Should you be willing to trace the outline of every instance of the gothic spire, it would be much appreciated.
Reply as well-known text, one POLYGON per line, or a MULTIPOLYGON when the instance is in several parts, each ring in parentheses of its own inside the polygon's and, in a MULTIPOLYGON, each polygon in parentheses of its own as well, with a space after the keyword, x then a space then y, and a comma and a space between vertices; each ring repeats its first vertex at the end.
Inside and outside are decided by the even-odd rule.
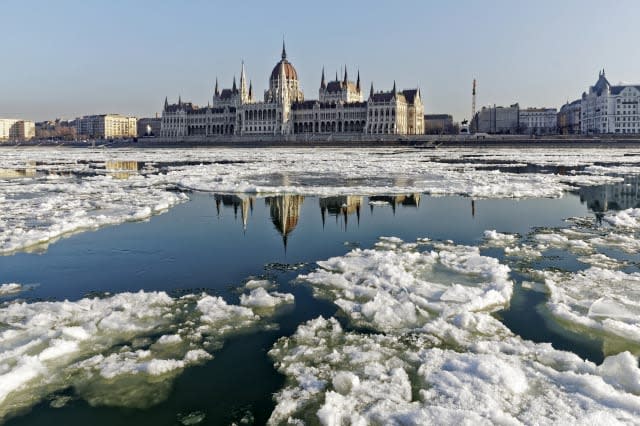
POLYGON ((182 105, 181 96, 180 94, 179 96, 178 105, 182 106, 180 105, 182 105))
POLYGON ((215 97, 216 96, 219 96, 219 91, 218 78, 216 77, 214 92, 215 97))
POLYGON ((234 75, 233 80, 232 91, 233 93, 237 93, 238 89, 237 91, 236 78, 234 75))
POLYGON ((281 53, 282 60, 286 60, 286 50, 284 38, 283 37, 282 54, 281 53))
POLYGON ((373 82, 371 84, 370 93, 370 97, 371 99, 374 95, 374 89, 373 82))
POLYGON ((323 65, 322 72, 321 83, 320 87, 323 89, 327 88, 326 87, 325 74, 324 66, 323 65))
POLYGON ((347 67, 345 63, 344 76, 344 81, 343 81, 345 85, 348 83, 347 67))
POLYGON ((397 93, 396 84, 395 80, 394 79, 393 90, 392 88, 392 93, 395 94, 397 93))
POLYGON ((253 94, 252 83, 250 80, 249 89, 249 99, 251 100, 253 98, 253 94))
POLYGON ((245 73, 244 61, 242 61, 241 71, 240 82, 240 89, 243 100, 247 94, 246 76, 245 73))
POLYGON ((164 107, 164 111, 167 111, 169 105, 168 104, 168 97, 165 97, 164 107))
POLYGON ((361 89, 360 80, 360 75, 359 70, 358 68, 357 77, 356 89, 359 93, 361 89))

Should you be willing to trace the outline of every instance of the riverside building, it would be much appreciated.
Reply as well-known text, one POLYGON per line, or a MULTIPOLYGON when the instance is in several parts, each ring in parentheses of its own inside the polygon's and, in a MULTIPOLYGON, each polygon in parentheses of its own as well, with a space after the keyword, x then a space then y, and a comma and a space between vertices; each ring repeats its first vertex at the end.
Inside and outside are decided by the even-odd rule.
POLYGON ((296 69, 288 59, 286 49, 283 42, 281 59, 274 67, 269 78, 269 87, 264 93, 262 100, 257 100, 251 81, 247 80, 244 64, 242 64, 239 82, 234 78, 231 89, 220 89, 216 78, 211 104, 205 107, 200 107, 179 98, 178 103, 171 104, 165 99, 162 116, 160 134, 162 138, 177 139, 194 136, 208 138, 235 136, 271 136, 298 135, 302 138, 316 135, 328 137, 333 134, 354 135, 415 135, 424 133, 424 107, 419 89, 397 90, 395 83, 390 91, 375 92, 372 84, 368 99, 364 100, 359 71, 355 82, 350 80, 346 67, 340 79, 337 74, 334 80, 327 82, 323 68, 317 100, 305 100, 296 69))
POLYGON ((129 117, 116 114, 104 114, 96 115, 84 116, 76 119, 76 132, 79 137, 103 139, 110 139, 136 137, 137 133, 137 119, 134 117, 129 117))
POLYGON ((581 98, 570 103, 568 102, 559 109, 557 120, 559 133, 564 135, 579 134, 581 133, 581 98))
POLYGON ((606 71, 602 70, 595 85, 591 86, 588 91, 583 93, 581 101, 581 131, 585 134, 640 134, 640 85, 611 85, 605 75, 606 71))
POLYGON ((538 135, 553 134, 557 133, 557 109, 553 108, 526 108, 519 111, 519 124, 522 132, 524 133, 538 135))
POLYGON ((26 141, 32 139, 36 136, 35 131, 35 125, 34 121, 14 119, 0 119, 0 141, 14 140, 17 141, 26 141))

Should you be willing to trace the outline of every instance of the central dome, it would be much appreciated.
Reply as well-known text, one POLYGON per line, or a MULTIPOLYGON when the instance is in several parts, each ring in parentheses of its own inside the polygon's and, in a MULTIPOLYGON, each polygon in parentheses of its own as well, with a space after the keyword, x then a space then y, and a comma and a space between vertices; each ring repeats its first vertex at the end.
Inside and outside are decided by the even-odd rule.
POLYGON ((277 80, 281 73, 281 68, 284 68, 284 74, 287 79, 296 80, 298 79, 297 73, 295 69, 291 63, 286 60, 282 60, 276 64, 271 74, 271 80, 277 80))
POLYGON ((270 79, 273 80, 277 80, 280 76, 283 68, 284 70, 284 74, 287 79, 292 80, 298 80, 297 72, 294 67, 286 58, 286 52, 285 47, 283 42, 282 59, 275 66, 272 71, 270 79))

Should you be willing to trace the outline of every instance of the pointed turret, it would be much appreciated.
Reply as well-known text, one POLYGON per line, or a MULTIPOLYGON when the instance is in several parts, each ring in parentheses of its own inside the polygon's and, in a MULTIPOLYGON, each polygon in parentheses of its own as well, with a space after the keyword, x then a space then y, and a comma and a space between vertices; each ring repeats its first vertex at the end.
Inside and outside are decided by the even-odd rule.
POLYGON ((250 81, 249 87, 249 91, 248 95, 250 100, 253 100, 253 95, 252 82, 250 81))
POLYGON ((393 89, 392 87, 392 93, 395 94, 397 93, 396 83, 394 79, 393 89))
POLYGON ((284 38, 283 38, 282 55, 281 53, 282 60, 286 60, 286 50, 284 38))
POLYGON ((182 105, 181 96, 180 94, 179 96, 178 105, 180 106, 182 105))
POLYGON ((216 77, 214 92, 214 94, 217 98, 220 94, 219 89, 218 78, 216 77))
POLYGON ((168 102, 168 97, 165 97, 164 107, 164 111, 167 111, 169 105, 168 102))
POLYGON ((335 80, 335 81, 339 81, 338 76, 338 72, 336 69, 335 80))
POLYGON ((321 89, 326 89, 325 72, 324 66, 323 66, 322 71, 321 82, 321 86, 320 84, 321 89))
POLYGON ((361 90, 360 76, 359 69, 357 73, 357 78, 356 89, 359 93, 361 90))
POLYGON ((370 98, 373 98, 374 94, 374 89, 373 82, 371 83, 370 94, 370 98))
POLYGON ((245 103, 248 99, 248 92, 246 80, 244 61, 242 61, 240 80, 240 88, 241 100, 245 103))
POLYGON ((234 75, 233 79, 232 90, 233 93, 237 93, 238 91, 236 83, 236 79, 234 75))
POLYGON ((348 80, 347 67, 345 63, 344 76, 343 82, 345 86, 346 84, 347 86, 348 80))

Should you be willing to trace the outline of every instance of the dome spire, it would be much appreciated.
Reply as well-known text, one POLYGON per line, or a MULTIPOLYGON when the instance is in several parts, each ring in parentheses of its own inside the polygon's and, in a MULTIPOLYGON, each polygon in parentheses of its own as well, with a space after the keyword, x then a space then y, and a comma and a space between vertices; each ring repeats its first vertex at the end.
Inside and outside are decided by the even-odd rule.
POLYGON ((282 59, 282 60, 286 60, 286 50, 284 38, 283 36, 282 53, 281 55, 282 59))

